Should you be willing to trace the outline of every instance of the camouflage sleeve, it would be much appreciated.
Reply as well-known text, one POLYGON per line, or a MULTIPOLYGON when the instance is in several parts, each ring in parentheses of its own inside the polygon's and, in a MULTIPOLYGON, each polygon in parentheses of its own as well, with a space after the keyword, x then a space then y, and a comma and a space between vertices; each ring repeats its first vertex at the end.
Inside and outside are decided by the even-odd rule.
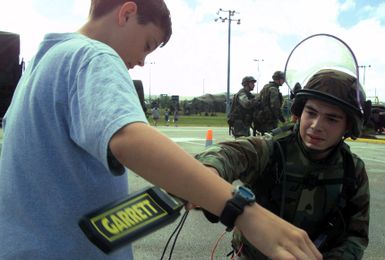
POLYGON ((325 253, 324 254, 324 259, 362 259, 364 251, 368 245, 369 237, 368 239, 369 219, 369 206, 370 198, 368 177, 365 168, 364 162, 360 159, 356 157, 356 167, 357 185, 357 189, 350 201, 352 208, 349 220, 347 224, 347 233, 341 240, 336 243, 338 246, 325 253))
POLYGON ((279 91, 277 88, 273 87, 272 86, 269 90, 270 106, 270 108, 275 118, 277 119, 281 117, 282 117, 281 104, 279 93, 279 91))
POLYGON ((257 99, 255 98, 249 99, 246 94, 245 92, 241 92, 240 94, 239 92, 238 99, 240 104, 243 108, 248 109, 252 108, 252 107, 256 106, 257 99))
POLYGON ((255 181, 266 166, 270 157, 269 155, 272 148, 270 147, 269 143, 262 137, 243 137, 233 141, 220 143, 210 147, 203 152, 195 156, 197 159, 205 165, 216 168, 222 178, 231 183, 236 180, 240 180, 244 183, 251 183, 255 181))

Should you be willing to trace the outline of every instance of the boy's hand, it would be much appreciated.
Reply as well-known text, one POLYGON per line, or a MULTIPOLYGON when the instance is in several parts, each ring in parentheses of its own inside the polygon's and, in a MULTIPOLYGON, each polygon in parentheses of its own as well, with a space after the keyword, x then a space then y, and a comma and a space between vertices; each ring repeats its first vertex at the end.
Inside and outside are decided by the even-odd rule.
POLYGON ((272 259, 322 259, 322 256, 308 236, 306 232, 285 221, 257 204, 251 207, 246 207, 244 213, 239 216, 236 221, 236 226, 251 243, 263 253, 272 259))
POLYGON ((187 202, 184 207, 185 207, 185 210, 189 211, 193 209, 199 209, 200 207, 190 202, 187 202))

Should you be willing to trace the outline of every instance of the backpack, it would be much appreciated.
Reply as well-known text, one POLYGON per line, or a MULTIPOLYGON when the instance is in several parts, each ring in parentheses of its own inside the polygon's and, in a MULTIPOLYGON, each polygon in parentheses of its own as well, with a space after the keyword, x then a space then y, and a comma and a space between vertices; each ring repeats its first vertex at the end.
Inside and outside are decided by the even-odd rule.
MULTIPOLYGON (((236 111, 236 107, 235 103, 237 102, 239 91, 238 93, 234 95, 232 100, 231 107, 230 111, 227 117, 227 122, 230 128, 231 127, 234 125, 235 118, 236 120, 235 112, 237 112, 239 111, 236 111)), ((253 117, 255 113, 256 110, 257 112, 261 107, 261 97, 259 94, 255 94, 254 97, 254 99, 258 100, 256 102, 256 104, 253 109, 254 111, 253 111, 251 116, 253 117)))
MULTIPOLYGON (((279 119, 274 117, 274 111, 271 110, 270 89, 272 88, 276 88, 275 86, 270 83, 266 85, 265 85, 263 89, 261 91, 258 96, 259 101, 258 104, 258 109, 256 109, 253 115, 254 126, 255 125, 262 125, 272 120, 279 119)), ((283 100, 283 98, 281 93, 278 89, 278 93, 281 104, 282 104, 283 100)))
POLYGON ((227 122, 229 126, 230 129, 234 124, 234 119, 235 121, 234 115, 235 107, 234 105, 238 96, 238 93, 234 95, 230 106, 230 111, 228 115, 227 116, 227 122))

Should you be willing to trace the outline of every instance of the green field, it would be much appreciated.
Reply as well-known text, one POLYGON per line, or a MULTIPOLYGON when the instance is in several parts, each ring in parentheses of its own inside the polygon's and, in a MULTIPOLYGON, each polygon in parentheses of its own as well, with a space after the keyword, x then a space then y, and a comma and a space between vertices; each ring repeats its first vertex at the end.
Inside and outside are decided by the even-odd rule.
MULTIPOLYGON (((214 116, 194 115, 186 115, 180 114, 179 117, 178 126, 192 126, 213 127, 224 127, 228 126, 225 113, 216 113, 216 115, 214 116)), ((165 120, 164 119, 163 112, 162 115, 158 122, 158 126, 165 126, 166 124, 165 120)), ((148 116, 148 120, 151 125, 154 125, 153 120, 151 116, 148 116)), ((170 126, 174 126, 173 119, 172 115, 170 118, 169 124, 170 126)))

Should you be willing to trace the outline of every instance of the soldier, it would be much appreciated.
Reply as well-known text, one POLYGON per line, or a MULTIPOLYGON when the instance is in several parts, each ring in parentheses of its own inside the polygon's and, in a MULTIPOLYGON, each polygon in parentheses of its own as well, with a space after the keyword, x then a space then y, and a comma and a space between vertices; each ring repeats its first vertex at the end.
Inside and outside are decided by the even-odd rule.
POLYGON ((250 136, 250 129, 252 121, 252 115, 255 108, 257 104, 258 100, 251 92, 254 89, 256 81, 252 76, 247 76, 242 79, 242 86, 243 86, 233 98, 232 107, 228 117, 229 118, 228 123, 232 133, 236 139, 237 138, 243 136, 250 136))
POLYGON ((284 123, 285 120, 282 114, 281 108, 283 103, 283 99, 282 95, 279 90, 279 87, 283 84, 285 80, 284 73, 280 71, 276 71, 272 77, 273 81, 270 82, 264 86, 260 93, 261 108, 256 111, 254 115, 253 126, 254 131, 256 130, 262 133, 268 132, 278 127, 278 120, 284 123))
MULTIPOLYGON (((293 90, 290 90, 290 109, 294 101, 295 96, 298 91, 302 89, 302 88, 299 82, 297 82, 294 86, 293 90)), ((296 116, 293 114, 290 115, 290 120, 293 124, 294 123, 298 120, 297 116, 296 116)))
MULTIPOLYGON (((366 108, 370 102, 365 102, 365 94, 354 76, 335 70, 321 70, 312 77, 302 90, 298 91, 291 110, 299 119, 296 125, 282 127, 279 135, 267 134, 263 136, 251 137, 230 142, 225 142, 211 147, 195 157, 210 169, 230 183, 239 179, 256 194, 256 202, 298 227, 304 229, 323 254, 324 259, 361 259, 368 244, 369 210, 369 185, 364 163, 361 159, 351 152, 344 139, 350 137, 354 139, 360 136, 364 121, 366 108), (360 100, 357 100, 356 87, 359 87, 360 100)), ((258 250, 249 243, 239 231, 234 229, 232 245, 238 259, 267 259, 258 250)), ((213 216, 204 212, 206 216, 214 222, 213 216)))

